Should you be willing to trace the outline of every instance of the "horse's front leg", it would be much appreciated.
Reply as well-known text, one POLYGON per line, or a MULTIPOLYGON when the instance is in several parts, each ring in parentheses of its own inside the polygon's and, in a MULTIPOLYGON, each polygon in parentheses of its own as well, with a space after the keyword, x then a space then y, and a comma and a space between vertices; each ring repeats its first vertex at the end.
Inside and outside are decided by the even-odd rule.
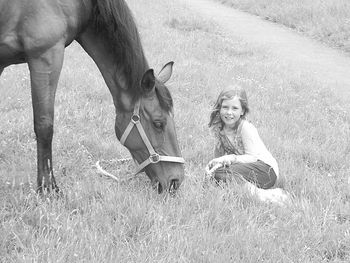
POLYGON ((52 145, 54 116, 54 102, 57 85, 63 61, 64 45, 62 44, 58 44, 47 50, 38 56, 28 58, 28 62, 31 79, 31 83, 32 101, 34 117, 34 130, 37 142, 37 176, 38 192, 49 191, 53 190, 57 192, 59 190, 53 174, 52 159, 52 145))

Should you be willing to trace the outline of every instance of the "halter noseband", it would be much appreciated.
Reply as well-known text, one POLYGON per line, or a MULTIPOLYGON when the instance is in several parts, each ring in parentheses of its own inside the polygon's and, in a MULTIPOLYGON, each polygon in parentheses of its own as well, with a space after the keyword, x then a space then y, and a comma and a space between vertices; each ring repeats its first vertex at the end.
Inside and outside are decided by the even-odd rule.
POLYGON ((148 150, 150 155, 147 159, 140 164, 135 160, 136 165, 138 166, 135 174, 137 174, 141 172, 145 167, 152 163, 157 163, 161 161, 170 162, 180 163, 184 163, 185 161, 182 157, 168 156, 160 155, 155 151, 146 134, 140 121, 140 117, 139 112, 140 108, 141 100, 140 98, 136 103, 134 109, 130 122, 124 132, 120 139, 121 144, 124 145, 125 142, 135 124, 138 130, 140 135, 148 150))

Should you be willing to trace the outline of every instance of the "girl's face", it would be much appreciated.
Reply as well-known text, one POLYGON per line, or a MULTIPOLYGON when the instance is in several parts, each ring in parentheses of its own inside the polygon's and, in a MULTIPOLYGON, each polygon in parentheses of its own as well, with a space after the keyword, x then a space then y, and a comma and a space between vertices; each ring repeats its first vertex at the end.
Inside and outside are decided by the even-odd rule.
POLYGON ((221 119, 227 128, 234 128, 236 124, 244 113, 244 111, 242 108, 241 102, 237 96, 235 96, 235 97, 231 99, 227 99, 223 100, 220 110, 220 115, 221 119))

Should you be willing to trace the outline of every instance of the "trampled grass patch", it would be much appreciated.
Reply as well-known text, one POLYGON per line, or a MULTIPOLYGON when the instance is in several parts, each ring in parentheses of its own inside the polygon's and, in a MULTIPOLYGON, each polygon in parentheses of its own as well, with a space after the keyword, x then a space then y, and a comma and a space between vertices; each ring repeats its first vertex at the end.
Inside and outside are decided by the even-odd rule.
MULTIPOLYGON (((114 107, 107 87, 93 62, 75 42, 67 48, 64 66, 56 98, 54 150, 54 167, 57 181, 64 194, 59 198, 40 198, 32 191, 36 184, 36 147, 33 130, 28 71, 24 66, 7 67, 0 79, 0 124, 0 262, 263 262, 347 262, 350 258, 350 201, 348 180, 349 170, 349 99, 337 97, 331 93, 328 84, 309 75, 292 72, 287 62, 283 64, 265 50, 236 39, 230 39, 214 24, 201 17, 196 17, 173 0, 159 1, 128 0, 137 20, 145 51, 150 64, 157 72, 163 64, 171 60, 175 61, 174 74, 169 83, 175 106, 175 118, 180 146, 185 160, 186 179, 175 197, 157 194, 144 174, 130 181, 119 183, 97 174, 94 164, 97 160, 129 157, 128 153, 119 143, 114 134, 114 107), (278 161, 286 190, 290 192, 294 200, 291 206, 283 208, 257 202, 236 185, 215 185, 204 180, 204 166, 212 158, 213 144, 207 125, 210 109, 222 87, 236 82, 246 88, 252 112, 249 118, 257 127, 264 141, 278 161)), ((128 166, 122 166, 118 172, 120 177, 129 172, 128 166)))

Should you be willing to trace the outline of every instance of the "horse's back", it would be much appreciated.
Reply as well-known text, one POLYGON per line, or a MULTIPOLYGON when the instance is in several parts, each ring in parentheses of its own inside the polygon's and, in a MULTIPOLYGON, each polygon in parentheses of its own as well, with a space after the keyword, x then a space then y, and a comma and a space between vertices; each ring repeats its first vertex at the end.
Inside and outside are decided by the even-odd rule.
POLYGON ((89 13, 89 6, 85 5, 90 1, 50 0, 0 0, 0 67, 12 64, 25 62, 26 58, 31 55, 36 55, 50 48, 59 42, 66 46, 73 41, 88 19, 85 15, 89 13))

